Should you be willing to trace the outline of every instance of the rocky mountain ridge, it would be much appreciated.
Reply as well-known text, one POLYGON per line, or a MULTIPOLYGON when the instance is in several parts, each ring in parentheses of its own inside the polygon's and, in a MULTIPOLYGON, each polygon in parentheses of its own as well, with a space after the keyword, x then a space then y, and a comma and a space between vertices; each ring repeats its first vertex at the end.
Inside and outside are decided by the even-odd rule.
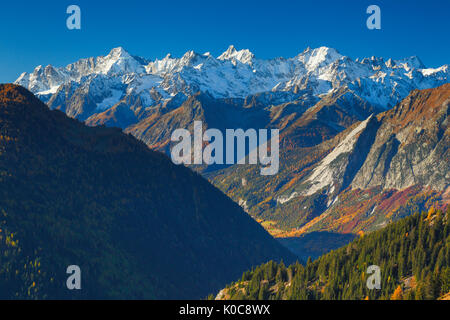
POLYGON ((246 203, 247 211, 257 219, 268 222, 265 226, 279 236, 292 236, 313 231, 355 232, 377 229, 396 219, 412 213, 417 210, 432 205, 443 208, 447 207, 450 182, 449 141, 450 133, 448 123, 450 96, 450 83, 434 89, 415 90, 395 107, 376 116, 372 115, 365 120, 354 124, 334 137, 317 145, 283 151, 280 172, 276 178, 270 179, 257 176, 250 166, 241 168, 233 167, 211 175, 211 180, 237 202, 246 203), (244 186, 240 182, 243 178, 248 182, 244 186))
MULTIPOLYGON (((82 59, 65 67, 39 66, 31 73, 24 73, 14 82, 25 87, 34 93, 51 107, 63 110, 70 116, 85 120, 94 115, 109 109, 120 103, 127 108, 126 112, 140 119, 153 107, 170 103, 180 106, 187 97, 199 91, 210 94, 214 99, 229 98, 244 98, 266 92, 275 94, 280 93, 276 101, 266 99, 263 103, 277 105, 299 99, 299 95, 311 98, 330 93, 342 87, 346 86, 367 102, 378 108, 385 109, 396 104, 412 90, 430 88, 448 81, 449 72, 448 65, 437 68, 426 68, 417 57, 397 60, 378 58, 374 57, 354 60, 342 55, 336 49, 325 47, 305 50, 293 58, 258 59, 248 50, 238 50, 231 46, 217 58, 208 53, 200 54, 188 50, 181 58, 174 58, 170 54, 161 60, 157 59, 152 61, 131 55, 121 47, 113 49, 108 55, 101 57, 82 59)), ((123 124, 117 121, 116 125, 124 128, 123 124)))

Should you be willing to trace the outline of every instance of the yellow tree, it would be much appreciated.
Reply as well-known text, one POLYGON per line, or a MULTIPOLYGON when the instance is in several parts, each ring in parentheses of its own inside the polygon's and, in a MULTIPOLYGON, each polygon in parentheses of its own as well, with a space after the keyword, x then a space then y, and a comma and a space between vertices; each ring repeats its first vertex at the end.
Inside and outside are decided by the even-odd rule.
POLYGON ((434 207, 432 207, 434 206, 430 207, 429 212, 428 210, 427 220, 430 220, 433 215, 434 215, 435 211, 436 211, 434 207))
POLYGON ((391 297, 391 300, 403 300, 403 292, 401 286, 402 285, 399 285, 394 292, 391 297))

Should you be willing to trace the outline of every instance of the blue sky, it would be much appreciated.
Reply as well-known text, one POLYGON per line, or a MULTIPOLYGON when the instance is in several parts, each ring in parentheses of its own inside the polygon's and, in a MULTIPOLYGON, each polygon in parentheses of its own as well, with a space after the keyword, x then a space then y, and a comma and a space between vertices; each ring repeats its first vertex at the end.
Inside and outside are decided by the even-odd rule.
POLYGON ((180 56, 189 49, 201 53, 208 51, 219 56, 231 43, 239 49, 248 48, 259 58, 288 57, 294 56, 308 47, 328 46, 336 48, 340 53, 353 58, 371 56, 400 58, 416 55, 429 67, 436 67, 450 62, 449 20, 450 0, 377 0, 289 1, 285 0, 267 1, 228 0, 224 1, 163 1, 137 1, 133 0, 121 1, 13 1, 3 2, 0 9, 0 82, 13 82, 22 71, 32 71, 35 66, 51 64, 55 66, 64 66, 81 58, 108 54, 112 47, 122 46, 131 53, 150 59, 162 58, 169 52, 175 56, 180 56), (66 8, 71 4, 79 4, 82 14, 82 30, 67 30, 66 25, 66 8), (367 30, 366 25, 366 7, 376 3, 381 9, 382 30, 367 30))

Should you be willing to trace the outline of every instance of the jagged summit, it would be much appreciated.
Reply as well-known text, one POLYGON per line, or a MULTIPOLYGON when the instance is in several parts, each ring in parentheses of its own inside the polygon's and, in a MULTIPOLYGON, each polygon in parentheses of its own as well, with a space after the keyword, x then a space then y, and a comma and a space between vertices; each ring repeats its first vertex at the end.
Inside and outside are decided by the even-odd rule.
POLYGON ((107 56, 108 57, 131 57, 131 56, 123 47, 119 46, 120 47, 113 48, 107 56))
POLYGON ((314 49, 305 50, 304 52, 297 56, 299 61, 304 63, 308 71, 313 71, 319 67, 331 64, 337 60, 343 57, 337 50, 329 47, 322 46, 318 48, 314 49))
POLYGON ((392 107, 408 95, 411 90, 431 88, 448 82, 449 76, 448 64, 437 68, 425 68, 418 57, 411 57, 399 60, 378 58, 374 57, 354 60, 341 54, 335 49, 324 46, 314 49, 308 48, 294 58, 259 59, 248 49, 238 50, 232 44, 226 51, 216 58, 210 54, 199 54, 190 50, 180 57, 174 57, 169 54, 163 58, 150 61, 132 55, 121 47, 114 48, 105 56, 82 59, 65 67, 39 66, 31 73, 24 73, 15 81, 39 96, 44 102, 53 104, 57 101, 60 108, 72 100, 73 94, 88 95, 90 103, 90 114, 85 114, 86 118, 98 110, 104 111, 124 99, 140 100, 144 108, 151 107, 163 101, 167 101, 179 93, 188 96, 198 91, 208 92, 215 98, 245 98, 252 95, 268 93, 281 93, 285 96, 279 103, 291 101, 298 92, 309 92, 316 98, 346 86, 360 97, 377 108, 386 109, 392 107))
POLYGON ((229 57, 237 52, 236 47, 235 49, 234 45, 230 45, 226 51, 221 54, 218 58, 219 59, 225 59, 229 57))
POLYGON ((409 68, 421 69, 425 69, 426 67, 423 63, 419 57, 415 56, 411 56, 400 60, 396 60, 396 63, 399 64, 403 63, 407 64, 409 68))
POLYGON ((230 45, 228 49, 217 58, 219 60, 223 60, 221 61, 227 60, 238 61, 244 64, 251 64, 253 59, 254 59, 254 54, 247 49, 239 50, 239 51, 233 46, 235 45, 230 45))

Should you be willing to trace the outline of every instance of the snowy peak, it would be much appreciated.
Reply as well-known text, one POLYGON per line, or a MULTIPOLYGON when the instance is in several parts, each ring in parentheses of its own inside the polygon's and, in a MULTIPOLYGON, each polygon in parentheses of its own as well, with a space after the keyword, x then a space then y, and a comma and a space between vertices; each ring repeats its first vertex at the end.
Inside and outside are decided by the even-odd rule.
POLYGON ((205 54, 201 55, 191 50, 186 52, 181 58, 174 58, 170 53, 166 55, 166 57, 161 60, 156 59, 154 62, 150 62, 145 68, 146 68, 147 73, 157 75, 164 77, 167 75, 173 75, 182 71, 186 68, 193 67, 203 62, 211 56, 205 54))
POLYGON ((118 48, 113 48, 110 52, 106 57, 107 58, 117 58, 115 59, 122 58, 129 58, 132 56, 122 47, 116 47, 118 48))
POLYGON ((230 59, 231 56, 235 55, 237 51, 234 45, 230 45, 228 49, 218 57, 219 60, 223 60, 230 59))
POLYGON ((144 67, 139 61, 129 54, 126 50, 121 47, 118 47, 111 50, 107 56, 98 58, 98 65, 96 69, 100 72, 98 73, 113 75, 121 75, 129 73, 141 73, 145 71, 144 67))
POLYGON ((217 58, 217 59, 222 61, 229 60, 233 62, 239 61, 240 63, 251 65, 254 58, 254 54, 247 49, 239 50, 239 51, 232 45, 230 45, 228 49, 217 58))
POLYGON ((325 46, 314 49, 309 49, 309 48, 299 55, 298 59, 305 64, 306 69, 309 71, 313 71, 319 67, 326 66, 324 65, 329 65, 342 58, 343 56, 336 50, 332 48, 324 47, 325 46))
POLYGON ((399 60, 396 60, 395 63, 398 64, 402 64, 405 66, 410 69, 414 68, 417 69, 422 69, 426 68, 425 66, 420 59, 416 56, 413 56, 399 60))
POLYGON ((186 52, 180 60, 180 64, 182 67, 191 66, 199 59, 203 59, 204 57, 201 55, 191 50, 191 51, 186 52))

